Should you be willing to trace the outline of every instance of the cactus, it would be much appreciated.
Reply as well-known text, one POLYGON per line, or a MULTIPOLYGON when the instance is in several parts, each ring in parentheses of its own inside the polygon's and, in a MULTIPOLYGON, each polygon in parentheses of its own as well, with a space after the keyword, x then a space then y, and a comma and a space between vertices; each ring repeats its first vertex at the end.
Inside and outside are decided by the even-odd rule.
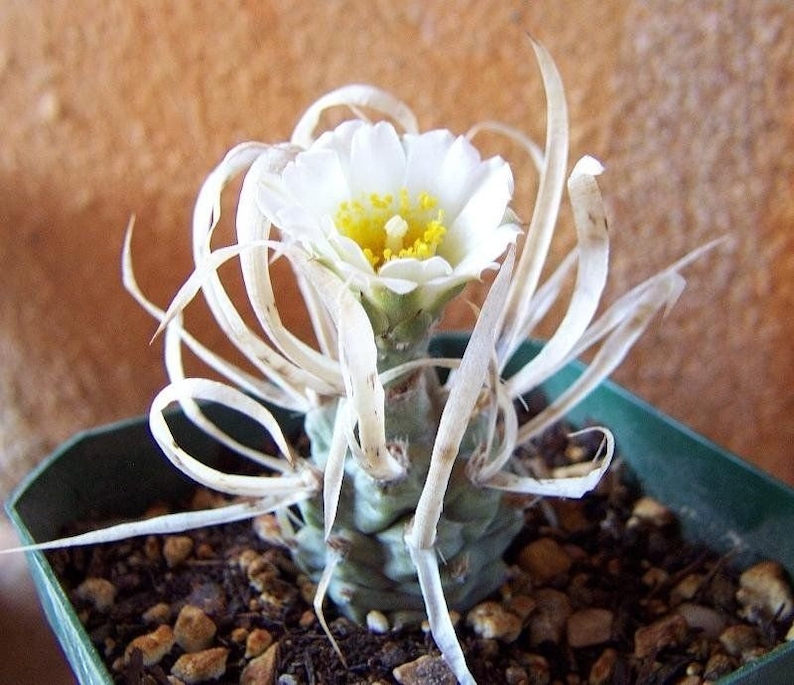
POLYGON ((387 92, 365 85, 345 86, 318 99, 298 122, 290 141, 278 144, 248 143, 233 148, 206 180, 197 199, 193 224, 194 271, 165 311, 148 300, 138 286, 131 263, 131 225, 124 247, 123 276, 128 290, 161 324, 169 383, 154 400, 149 418, 153 435, 174 465, 205 486, 243 498, 217 510, 167 515, 39 545, 47 548, 185 529, 274 512, 281 525, 277 536, 318 584, 314 605, 324 627, 323 606, 326 597, 357 622, 376 609, 397 625, 428 619, 436 643, 460 683, 473 683, 449 616, 449 609, 465 610, 500 586, 506 569, 500 557, 522 524, 521 495, 580 497, 598 483, 613 455, 612 435, 600 428, 604 442, 587 475, 539 481, 514 466, 513 453, 565 414, 614 369, 655 314, 673 302, 682 289, 681 269, 711 246, 700 248, 628 292, 596 316, 608 269, 608 231, 596 179, 602 166, 589 156, 580 160, 567 177, 568 127, 563 85, 550 55, 533 41, 547 96, 547 137, 544 151, 516 130, 494 123, 478 125, 463 137, 441 130, 421 133, 411 109, 387 92), (163 412, 175 402, 203 429, 263 467, 263 476, 230 475, 207 467, 182 449, 171 434, 163 412), (446 305, 488 270, 496 272, 461 359, 434 359, 428 353, 428 343, 446 305), (513 178, 510 166, 499 157, 483 160, 471 140, 484 128, 506 135, 525 149, 540 175, 533 216, 527 226, 512 211, 513 178), (286 258, 293 268, 315 330, 316 346, 305 343, 282 325, 269 266, 273 258, 286 258), (518 425, 515 403, 572 359, 596 347, 590 367, 564 394, 524 425, 518 425), (203 415, 200 400, 214 401, 249 416, 273 436, 280 454, 265 454, 238 443, 203 415), (550 307, 575 269, 575 283, 565 315, 539 355, 507 377, 505 371, 513 354, 550 307), (184 328, 183 311, 199 292, 246 365, 223 360, 184 328), (543 284, 540 279, 566 184, 579 244, 543 284), (245 170, 236 217, 237 243, 218 248, 211 245, 224 185, 245 170), (299 457, 268 409, 273 404, 304 415, 312 454, 299 457), (239 260, 249 304, 261 331, 251 326, 230 297, 217 270, 229 260, 239 260), (182 358, 185 348, 227 381, 186 377, 182 358), (331 107, 348 107, 354 118, 317 135, 321 115, 331 107), (363 109, 379 115, 377 123, 363 117, 363 109))

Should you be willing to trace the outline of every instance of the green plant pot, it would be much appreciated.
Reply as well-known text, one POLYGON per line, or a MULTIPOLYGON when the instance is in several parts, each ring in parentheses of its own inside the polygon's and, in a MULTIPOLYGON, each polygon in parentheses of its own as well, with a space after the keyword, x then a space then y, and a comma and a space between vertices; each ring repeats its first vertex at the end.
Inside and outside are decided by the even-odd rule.
MULTIPOLYGON (((678 514, 687 538, 705 542, 718 551, 741 551, 737 558, 742 563, 761 558, 778 559, 792 575, 794 562, 794 491, 687 429, 614 384, 604 383, 569 416, 575 424, 592 418, 613 429, 621 453, 640 480, 646 492, 665 503, 678 514)), ((61 446, 35 469, 12 495, 5 507, 24 544, 56 538, 66 524, 90 517, 114 518, 139 516, 151 503, 186 495, 194 485, 169 465, 151 438, 146 418, 138 418, 80 433, 61 446)), ((80 683, 84 685, 111 685, 113 681, 56 578, 43 552, 28 553, 30 568, 44 610, 80 683)), ((790 685, 794 680, 794 643, 788 643, 720 681, 721 685, 790 685)), ((221 450, 177 412, 171 418, 180 443, 212 465, 219 461, 221 450)), ((434 350, 444 356, 461 355, 467 338, 461 334, 448 334, 437 337, 434 350)), ((581 372, 582 365, 572 363, 543 387, 553 398, 581 372)), ((245 442, 253 440, 234 413, 221 412, 219 420, 237 428, 245 442)), ((527 343, 520 352, 523 362, 537 354, 539 344, 527 343)), ((282 419, 298 427, 297 417, 282 414, 282 419)))

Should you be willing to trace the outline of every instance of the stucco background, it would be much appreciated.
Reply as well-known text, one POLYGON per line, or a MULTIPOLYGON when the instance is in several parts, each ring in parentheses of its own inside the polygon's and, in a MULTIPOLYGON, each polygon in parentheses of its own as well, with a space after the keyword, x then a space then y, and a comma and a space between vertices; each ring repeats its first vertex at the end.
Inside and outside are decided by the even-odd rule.
MULTIPOLYGON (((391 89, 413 106, 425 128, 442 126, 460 132, 486 117, 505 121, 542 140, 544 101, 527 31, 543 41, 554 55, 567 86, 572 132, 572 159, 589 152, 607 164, 600 183, 609 209, 614 242, 610 291, 613 296, 713 236, 731 235, 731 244, 688 269, 688 289, 667 319, 656 321, 616 376, 618 381, 703 434, 789 482, 794 482, 794 317, 794 62, 794 5, 789 2, 721 0, 405 1, 284 1, 0 0, 0 494, 5 494, 50 448, 78 429, 143 412, 163 381, 159 345, 148 346, 155 325, 121 288, 118 258, 129 215, 137 215, 134 253, 140 281, 154 301, 165 304, 190 270, 188 224, 197 185, 230 146, 245 139, 284 140, 306 105, 327 89, 358 80, 391 89)), ((22 655, 32 670, 23 676, 0 663, 1 682, 70 682, 52 660, 22 655)), ((8 587, 1 614, 18 629, 31 609, 13 578, 22 567, 3 558, 8 587)), ((519 206, 528 215, 535 184, 526 167, 517 166, 519 206)), ((564 230, 553 254, 561 255, 571 236, 564 230)), ((466 309, 453 312, 446 325, 462 324, 466 309)), ((289 309, 286 318, 300 326, 303 320, 289 309)))

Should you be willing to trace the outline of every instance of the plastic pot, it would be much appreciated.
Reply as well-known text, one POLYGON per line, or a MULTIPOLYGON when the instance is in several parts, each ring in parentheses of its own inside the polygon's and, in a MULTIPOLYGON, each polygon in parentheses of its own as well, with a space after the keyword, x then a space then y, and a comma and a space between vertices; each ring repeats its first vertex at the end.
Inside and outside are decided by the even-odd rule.
MULTIPOLYGON (((760 558, 774 558, 794 573, 794 490, 692 432, 618 386, 607 381, 568 416, 575 424, 594 419, 614 431, 619 449, 647 493, 676 511, 688 539, 702 541, 719 552, 737 552, 736 563, 747 563, 760 558)), ((150 436, 146 418, 137 418, 77 434, 45 459, 14 492, 5 507, 24 544, 56 538, 65 524, 90 517, 137 517, 152 503, 188 493, 194 485, 167 462, 150 436)), ((113 681, 56 578, 43 552, 28 553, 30 568, 44 611, 79 682, 85 685, 110 685, 113 681)), ((794 643, 788 643, 719 681, 721 685, 790 685, 794 680, 794 643)), ((177 412, 172 417, 175 433, 190 452, 213 464, 221 458, 218 447, 177 412)), ((443 356, 461 355, 467 339, 464 334, 445 334, 436 338, 433 351, 443 356)), ((560 393, 584 368, 575 363, 565 368, 543 387, 551 397, 560 393)), ((246 440, 244 424, 233 412, 221 412, 218 418, 246 440)), ((527 343, 518 354, 524 362, 538 352, 539 343, 527 343)), ((283 420, 298 426, 299 417, 283 415, 283 420)))

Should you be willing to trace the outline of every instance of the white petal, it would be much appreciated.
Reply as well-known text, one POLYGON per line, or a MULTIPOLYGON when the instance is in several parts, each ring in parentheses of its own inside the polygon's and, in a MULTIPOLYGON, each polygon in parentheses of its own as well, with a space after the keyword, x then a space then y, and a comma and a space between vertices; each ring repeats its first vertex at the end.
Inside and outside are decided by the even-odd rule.
POLYGON ((287 166, 283 174, 283 183, 290 195, 304 208, 317 217, 327 214, 335 214, 341 202, 350 198, 351 190, 337 153, 329 149, 313 149, 298 155, 293 163, 287 166))
POLYGON ((383 121, 371 127, 362 127, 356 132, 351 141, 350 174, 350 197, 354 199, 372 193, 383 195, 394 194, 404 184, 405 168, 405 153, 399 137, 393 126, 383 121))
POLYGON ((391 260, 383 265, 378 272, 381 277, 388 279, 400 279, 418 284, 422 284, 435 279, 441 279, 449 276, 453 273, 453 269, 446 260, 437 256, 422 260, 407 258, 391 260))
POLYGON ((507 206, 512 196, 513 186, 512 174, 508 165, 501 158, 492 158, 480 167, 476 185, 467 189, 469 193, 466 203, 450 226, 444 241, 439 249, 439 253, 454 264, 459 262, 476 248, 477 244, 485 242, 494 229, 501 224, 507 206))

